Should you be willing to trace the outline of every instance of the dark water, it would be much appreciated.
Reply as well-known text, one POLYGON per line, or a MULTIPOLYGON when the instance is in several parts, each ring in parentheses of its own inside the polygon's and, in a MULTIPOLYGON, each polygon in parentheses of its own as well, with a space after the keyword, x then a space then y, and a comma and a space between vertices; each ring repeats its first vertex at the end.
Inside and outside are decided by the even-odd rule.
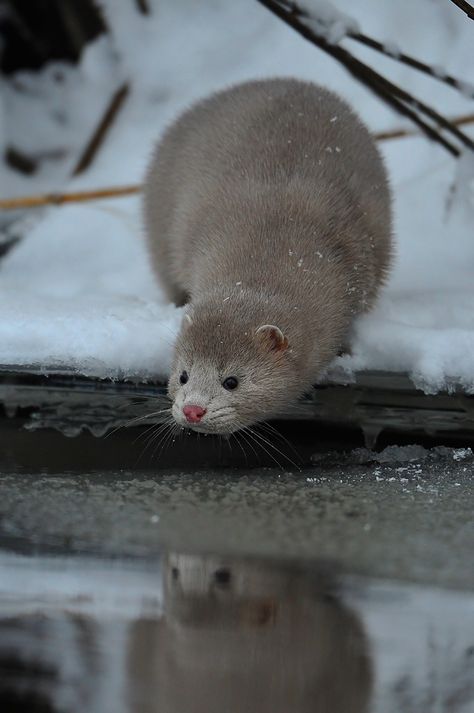
POLYGON ((369 453, 319 456, 314 468, 298 473, 272 471, 175 473, 99 472, 86 474, 0 473, 0 712, 136 713, 474 713, 474 458, 469 450, 390 449, 373 461, 369 453))

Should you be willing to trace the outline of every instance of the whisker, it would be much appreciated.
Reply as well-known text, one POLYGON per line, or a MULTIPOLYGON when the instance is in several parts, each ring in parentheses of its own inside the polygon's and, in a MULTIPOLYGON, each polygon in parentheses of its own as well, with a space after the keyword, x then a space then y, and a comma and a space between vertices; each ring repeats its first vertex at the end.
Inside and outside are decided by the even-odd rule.
POLYGON ((269 434, 273 434, 277 437, 281 439, 284 443, 288 445, 296 456, 300 459, 300 460, 303 465, 303 460, 300 453, 296 449, 290 441, 274 427, 266 421, 264 421, 255 425, 258 427, 266 428, 269 434))
POLYGON ((155 440, 164 432, 166 432, 166 429, 171 427, 172 419, 170 419, 158 425, 154 424, 153 426, 155 429, 148 437, 146 441, 145 445, 140 454, 137 460, 135 465, 137 465, 148 449, 155 440))
POLYGON ((171 406, 163 409, 136 417, 117 426, 104 436, 104 439, 109 437, 116 432, 122 428, 126 428, 133 424, 148 418, 162 414, 162 413, 171 412, 171 406))
POLYGON ((171 425, 171 421, 168 420, 160 424, 153 424, 151 428, 147 430, 145 434, 141 434, 145 436, 145 442, 147 448, 151 441, 152 443, 154 438, 158 437, 158 436, 167 426, 171 425), (153 433, 149 433, 150 429, 153 433))
POLYGON ((158 433, 157 433, 152 437, 147 445, 147 448, 152 446, 156 442, 155 446, 151 454, 151 459, 153 460, 155 456, 157 450, 164 442, 167 438, 172 428, 172 423, 167 423, 163 429, 158 433))
POLYGON ((232 457, 232 446, 231 439, 233 434, 231 432, 225 439, 226 442, 228 447, 229 447, 230 454, 232 457))
POLYGON ((248 457, 246 452, 242 445, 238 439, 237 434, 234 432, 229 434, 229 437, 228 442, 230 446, 230 440, 233 436, 234 437, 237 444, 238 444, 244 455, 246 464, 248 465, 248 457))
MULTIPOLYGON (((260 433, 253 429, 254 436, 262 441, 271 448, 273 448, 275 452, 282 456, 284 458, 296 468, 301 472, 301 468, 286 454, 278 448, 270 441, 260 433)), ((279 463, 279 467, 283 468, 279 463)))
POLYGON ((153 423, 144 431, 138 434, 138 436, 133 440, 132 445, 135 445, 140 439, 144 439, 147 434, 148 434, 156 428, 157 424, 153 423))
POLYGON ((254 447, 252 442, 242 429, 237 432, 237 433, 242 436, 243 439, 247 445, 249 445, 255 455, 257 459, 259 459, 259 455, 255 448, 254 447))
POLYGON ((243 430, 247 433, 249 437, 253 439, 256 444, 262 448, 278 466, 282 471, 283 469, 282 465, 279 462, 267 448, 258 440, 257 441, 256 435, 248 426, 241 430, 243 430))
MULTIPOLYGON (((174 440, 174 436, 176 432, 176 425, 172 423, 170 427, 162 442, 161 447, 158 456, 160 458, 166 446, 167 449, 171 445, 174 440)), ((152 457, 153 458, 158 447, 158 445, 153 452, 152 457)))
POLYGON ((170 423, 170 418, 165 418, 167 419, 158 423, 153 423, 143 432, 139 433, 137 437, 134 439, 133 444, 134 444, 138 441, 143 438, 144 439, 146 438, 145 442, 148 441, 150 431, 155 431, 155 429, 159 428, 163 425, 167 423, 170 423))
MULTIPOLYGON (((291 464, 301 472, 301 467, 290 458, 285 452, 280 449, 265 436, 261 433, 259 433, 255 428, 255 435, 263 439, 268 445, 272 447, 281 455, 291 464)), ((300 457, 298 453, 298 457, 300 457)))
POLYGON ((124 392, 125 393, 108 394, 106 395, 107 405, 119 410, 130 408, 135 408, 144 404, 149 401, 154 401, 155 403, 159 400, 164 400, 172 402, 171 397, 166 393, 161 392, 152 394, 138 393, 134 395, 124 392))

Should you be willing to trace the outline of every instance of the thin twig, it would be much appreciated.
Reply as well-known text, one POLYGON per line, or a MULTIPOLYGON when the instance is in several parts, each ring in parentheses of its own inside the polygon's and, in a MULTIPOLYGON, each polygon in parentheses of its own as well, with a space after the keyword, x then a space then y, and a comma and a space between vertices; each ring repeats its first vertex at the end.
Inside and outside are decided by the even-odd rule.
POLYGON ((78 162, 72 174, 74 176, 78 175, 87 169, 91 164, 104 140, 106 135, 125 100, 129 92, 129 88, 128 84, 123 84, 113 95, 105 112, 89 141, 78 162))
MULTIPOLYGON (((376 141, 383 141, 414 136, 416 136, 418 132, 412 130, 401 128, 397 128, 391 130, 374 133, 373 136, 376 141)), ((451 119, 451 122, 457 126, 466 125, 474 123, 474 114, 468 114, 451 119)))
POLYGON ((34 208, 47 205, 59 205, 67 203, 72 203, 85 202, 109 198, 113 198, 136 194, 140 192, 142 188, 141 184, 122 186, 123 187, 101 189, 90 191, 80 191, 68 193, 55 193, 0 200, 0 210, 11 210, 23 208, 34 208))
POLYGON ((474 20, 474 7, 469 4, 466 0, 451 0, 454 4, 464 12, 466 13, 469 18, 474 20))
POLYGON ((282 3, 278 0, 256 0, 309 41, 339 61, 347 70, 350 74, 363 83, 373 92, 400 113, 406 116, 416 123, 427 136, 440 144, 454 156, 459 156, 461 152, 457 147, 444 138, 437 128, 429 124, 417 114, 417 111, 425 115, 450 132, 470 148, 474 149, 474 142, 446 119, 437 112, 362 62, 345 49, 337 45, 331 44, 322 36, 316 33, 309 27, 294 13, 287 10, 288 4, 282 3))
POLYGON ((150 14, 150 9, 148 4, 148 0, 135 0, 138 9, 142 14, 146 15, 150 14))

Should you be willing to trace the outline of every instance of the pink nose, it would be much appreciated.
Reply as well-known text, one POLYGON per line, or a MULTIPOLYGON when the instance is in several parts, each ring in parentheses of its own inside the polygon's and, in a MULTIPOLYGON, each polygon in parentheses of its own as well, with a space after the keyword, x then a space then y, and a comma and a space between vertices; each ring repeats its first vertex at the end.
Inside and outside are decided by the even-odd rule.
POLYGON ((183 412, 188 422, 192 423, 196 423, 200 421, 205 414, 207 410, 197 405, 188 405, 183 407, 183 412))

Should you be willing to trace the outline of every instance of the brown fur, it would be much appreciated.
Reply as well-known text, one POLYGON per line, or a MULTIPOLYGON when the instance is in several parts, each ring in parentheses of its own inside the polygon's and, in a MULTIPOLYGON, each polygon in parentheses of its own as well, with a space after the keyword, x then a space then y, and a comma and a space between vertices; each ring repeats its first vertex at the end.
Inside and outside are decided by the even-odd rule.
POLYGON ((205 99, 187 111, 167 130, 151 162, 145 186, 145 217, 149 248, 154 269, 169 299, 180 305, 190 302, 191 325, 184 323, 176 344, 169 392, 175 401, 174 417, 181 422, 181 405, 195 402, 209 409, 200 429, 227 433, 274 414, 311 386, 346 341, 354 317, 371 307, 389 268, 391 253, 390 199, 385 170, 370 133, 343 100, 317 85, 288 78, 244 83, 205 99), (288 348, 272 349, 255 331, 263 324, 276 325, 283 333, 288 348), (239 377, 239 387, 230 393, 222 389, 221 380, 230 375, 239 377), (178 375, 186 369, 189 382, 181 387, 178 375))

